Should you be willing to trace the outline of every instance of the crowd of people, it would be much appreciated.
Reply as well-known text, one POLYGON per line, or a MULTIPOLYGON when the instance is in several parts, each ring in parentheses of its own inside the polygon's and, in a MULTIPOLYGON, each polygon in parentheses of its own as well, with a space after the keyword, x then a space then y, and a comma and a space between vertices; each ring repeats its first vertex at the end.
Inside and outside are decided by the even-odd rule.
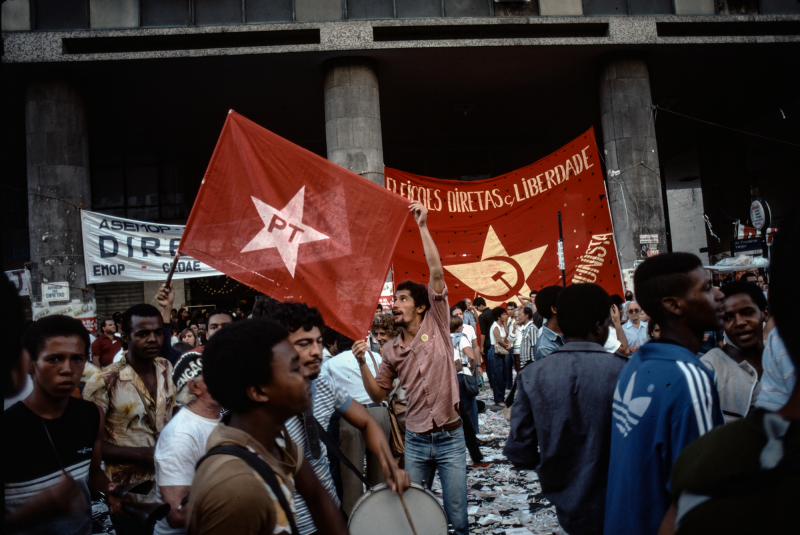
POLYGON ((6 533, 91 533, 91 499, 105 500, 117 534, 348 533, 347 523, 366 487, 383 483, 400 496, 414 482, 430 490, 438 475, 444 512, 454 534, 469 534, 467 472, 491 467, 481 454, 480 411, 503 411, 511 426, 503 452, 517 470, 536 470, 563 534, 792 533, 798 530, 791 506, 800 478, 800 391, 795 387, 800 347, 790 334, 797 315, 798 285, 792 282, 800 224, 795 218, 775 239, 769 287, 764 281, 734 280, 717 289, 696 255, 669 253, 647 259, 634 271, 635 294, 611 295, 595 283, 544 287, 505 303, 489 303, 482 296, 450 304, 442 266, 423 203, 409 205, 419 230, 429 269, 428 286, 408 280, 397 285, 390 314, 378 307, 369 333, 356 341, 327 327, 319 311, 303 303, 258 300, 252 312, 175 310, 173 289, 162 284, 154 305, 138 304, 101 322, 94 342, 79 320, 63 316, 44 316, 25 330, 18 296, 9 282, 4 285, 8 347, 4 360, 4 397, 18 396, 28 380, 32 390, 5 410, 3 425, 12 461, 4 472, 6 533), (130 511, 163 502, 170 510, 153 525, 130 511), (476 398, 482 388, 491 388, 493 404, 486 406, 476 398))

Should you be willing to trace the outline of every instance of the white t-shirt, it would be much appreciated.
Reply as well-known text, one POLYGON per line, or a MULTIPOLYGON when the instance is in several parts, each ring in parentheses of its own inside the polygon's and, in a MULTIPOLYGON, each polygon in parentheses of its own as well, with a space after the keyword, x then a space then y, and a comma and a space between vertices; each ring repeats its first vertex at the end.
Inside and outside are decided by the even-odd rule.
POLYGON ((621 343, 618 338, 615 329, 612 324, 609 329, 608 337, 604 345, 605 350, 610 353, 614 353, 618 350, 621 345, 621 343))
MULTIPOLYGON (((462 336, 458 336, 458 347, 454 347, 454 358, 455 362, 462 361, 462 369, 457 373, 470 376, 472 375, 469 364, 469 359, 463 349, 467 348, 471 349, 471 343, 467 335, 462 336)), ((464 334, 463 332, 459 334, 464 334)))
MULTIPOLYGON (((155 464, 155 476, 157 488, 157 502, 163 502, 160 490, 160 486, 191 486, 196 463, 205 453, 207 439, 221 419, 211 419, 200 416, 194 413, 189 409, 184 407, 174 416, 161 433, 157 442, 154 456, 155 464)), ((172 535, 185 533, 185 528, 171 528, 165 519, 161 519, 155 526, 154 535, 172 535)))
POLYGON ((471 344, 477 338, 475 328, 469 325, 463 324, 462 327, 462 333, 465 334, 471 344))
MULTIPOLYGON (((372 404, 373 402, 363 385, 360 367, 352 351, 348 350, 343 352, 324 362, 321 368, 321 373, 332 378, 335 384, 346 392, 357 402, 363 404, 372 404)), ((365 354, 366 364, 375 378, 377 375, 377 371, 369 354, 365 354)), ((372 353, 379 368, 382 361, 380 353, 372 352, 372 353)))

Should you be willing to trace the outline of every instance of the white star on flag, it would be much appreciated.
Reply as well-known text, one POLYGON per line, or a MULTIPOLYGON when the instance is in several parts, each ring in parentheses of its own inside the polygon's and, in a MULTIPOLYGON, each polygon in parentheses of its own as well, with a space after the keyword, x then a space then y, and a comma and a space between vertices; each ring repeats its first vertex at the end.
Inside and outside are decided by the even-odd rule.
POLYGON ((304 185, 287 204, 281 211, 252 196, 250 196, 265 225, 263 229, 242 249, 241 253, 273 248, 277 248, 282 260, 292 277, 294 277, 299 246, 302 243, 306 243, 329 239, 329 237, 302 223, 304 203, 304 185))

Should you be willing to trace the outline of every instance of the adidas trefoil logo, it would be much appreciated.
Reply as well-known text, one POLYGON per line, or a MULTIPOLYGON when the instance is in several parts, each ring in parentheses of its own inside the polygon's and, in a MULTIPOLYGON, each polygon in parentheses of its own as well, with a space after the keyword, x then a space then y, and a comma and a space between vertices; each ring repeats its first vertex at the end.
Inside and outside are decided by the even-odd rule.
POLYGON ((636 372, 634 372, 627 386, 624 397, 620 397, 619 387, 618 383, 613 398, 613 415, 616 420, 615 425, 625 437, 639 421, 638 419, 645 413, 651 402, 652 397, 639 397, 631 400, 636 377, 636 372))

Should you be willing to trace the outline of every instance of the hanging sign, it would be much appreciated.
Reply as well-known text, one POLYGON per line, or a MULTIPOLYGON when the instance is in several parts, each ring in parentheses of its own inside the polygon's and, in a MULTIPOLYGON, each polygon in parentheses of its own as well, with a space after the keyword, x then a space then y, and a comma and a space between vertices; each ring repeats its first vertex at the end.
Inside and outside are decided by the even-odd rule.
POLYGON ((770 212, 768 204, 763 199, 757 199, 752 201, 750 207, 750 218, 753 225, 757 231, 761 231, 764 228, 768 227, 770 222, 770 212))
MULTIPOLYGON (((87 278, 89 284, 109 282, 136 281, 165 281, 185 227, 180 225, 142 222, 81 210, 84 252, 87 278)), ((214 276, 223 274, 204 263, 182 254, 174 275, 174 279, 214 276)))
MULTIPOLYGON (((494 304, 514 300, 517 295, 528 297, 531 290, 551 285, 560 285, 558 211, 562 212, 564 243, 564 259, 567 283, 598 283, 612 295, 623 291, 602 170, 593 130, 590 130, 538 162, 508 174, 487 180, 470 182, 443 180, 415 175, 389 168, 385 169, 386 187, 410 200, 420 200, 429 208, 428 224, 442 260, 451 303, 479 295, 494 304)), ((429 273, 416 223, 410 221, 396 248, 393 263, 395 283, 407 279, 425 283, 429 273)))

